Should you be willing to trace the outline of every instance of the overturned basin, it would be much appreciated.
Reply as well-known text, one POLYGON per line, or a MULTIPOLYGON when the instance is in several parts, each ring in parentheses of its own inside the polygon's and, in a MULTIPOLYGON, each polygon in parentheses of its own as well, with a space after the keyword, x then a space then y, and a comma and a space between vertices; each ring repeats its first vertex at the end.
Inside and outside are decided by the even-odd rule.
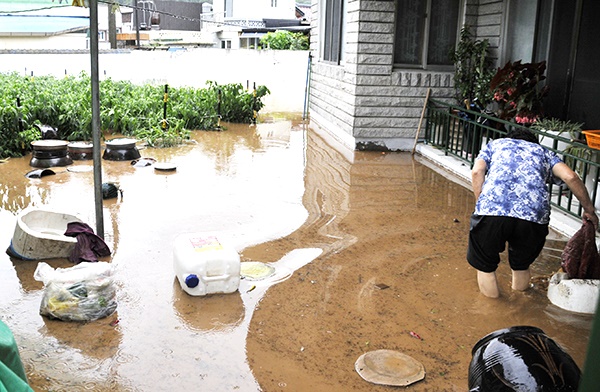
POLYGON ((68 223, 73 222, 82 222, 77 216, 66 213, 55 211, 48 209, 31 208, 23 211, 18 215, 14 233, 9 247, 5 252, 13 257, 24 260, 39 260, 55 258, 67 258, 77 243, 76 238, 63 235, 67 228, 68 223))
POLYGON ((595 313, 600 289, 600 280, 592 279, 569 279, 568 274, 560 272, 553 275, 549 282, 547 295, 551 303, 563 309, 575 312, 589 314, 595 313))

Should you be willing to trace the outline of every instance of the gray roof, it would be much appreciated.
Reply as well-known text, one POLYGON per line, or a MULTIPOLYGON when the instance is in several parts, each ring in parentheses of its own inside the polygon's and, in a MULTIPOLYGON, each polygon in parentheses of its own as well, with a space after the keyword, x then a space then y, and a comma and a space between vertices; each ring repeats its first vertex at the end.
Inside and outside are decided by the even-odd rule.
POLYGON ((59 16, 37 15, 26 15, 0 14, 0 36, 47 36, 58 35, 72 32, 85 31, 89 28, 89 18, 78 16, 59 16))

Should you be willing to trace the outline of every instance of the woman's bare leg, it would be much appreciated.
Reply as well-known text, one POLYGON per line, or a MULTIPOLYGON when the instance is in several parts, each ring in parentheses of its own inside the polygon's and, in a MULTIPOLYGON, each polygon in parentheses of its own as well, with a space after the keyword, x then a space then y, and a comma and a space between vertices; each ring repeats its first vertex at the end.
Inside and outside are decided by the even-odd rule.
POLYGON ((479 288, 481 293, 486 296, 492 298, 499 298, 499 291, 495 272, 488 273, 480 271, 477 271, 477 277, 479 288))
POLYGON ((530 283, 531 275, 529 269, 525 270, 519 271, 512 270, 512 290, 524 291, 530 287, 530 283))

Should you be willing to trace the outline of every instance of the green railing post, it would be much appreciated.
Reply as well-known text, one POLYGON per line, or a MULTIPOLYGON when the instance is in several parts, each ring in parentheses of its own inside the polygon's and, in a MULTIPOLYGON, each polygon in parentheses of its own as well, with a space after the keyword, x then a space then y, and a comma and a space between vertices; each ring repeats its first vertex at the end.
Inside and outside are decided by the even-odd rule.
POLYGON ((596 310, 593 321, 587 351, 583 372, 579 387, 578 392, 593 392, 598 391, 600 384, 600 316, 598 310, 600 303, 600 296, 596 306, 596 310))

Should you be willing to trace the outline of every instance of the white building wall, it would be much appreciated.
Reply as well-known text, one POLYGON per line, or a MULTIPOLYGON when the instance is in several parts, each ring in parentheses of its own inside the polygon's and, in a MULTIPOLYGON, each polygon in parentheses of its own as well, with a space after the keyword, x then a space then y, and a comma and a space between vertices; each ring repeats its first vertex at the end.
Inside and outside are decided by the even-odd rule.
POLYGON ((233 18, 262 20, 263 18, 280 19, 295 19, 295 0, 233 0, 233 18))
POLYGON ((66 34, 54 36, 47 36, 43 37, 37 36, 29 36, 25 37, 21 36, 9 37, 3 37, 0 40, 0 50, 21 50, 25 49, 30 50, 61 50, 65 49, 74 50, 83 50, 88 49, 88 41, 87 34, 83 33, 73 33, 69 34, 66 34))
POLYGON ((205 23, 203 29, 215 34, 217 47, 229 49, 240 49, 240 34, 242 30, 242 26, 247 27, 263 27, 262 24, 263 19, 295 19, 295 0, 214 0, 212 18, 216 23, 205 23))
MULTIPOLYGON (((101 79, 125 80, 137 84, 151 84, 161 88, 165 84, 174 87, 183 87, 204 88, 209 80, 220 84, 239 83, 245 88, 253 89, 254 84, 266 86, 271 92, 263 99, 264 107, 260 113, 303 112, 306 91, 308 51, 257 50, 224 50, 212 48, 196 48, 187 50, 169 51, 109 51, 99 53, 99 73, 101 79)), ((18 53, 0 53, 0 73, 18 72, 27 75, 48 75, 59 77, 66 75, 78 75, 82 72, 90 74, 90 54, 82 51, 77 53, 52 53, 44 52, 18 53)))
MULTIPOLYGON (((311 126, 329 132, 335 139, 343 145, 354 149, 354 136, 355 88, 351 78, 354 73, 355 64, 350 61, 343 61, 338 65, 325 62, 321 60, 322 56, 320 52, 321 46, 322 29, 318 22, 323 16, 320 11, 322 0, 313 0, 312 6, 311 37, 311 50, 313 54, 311 73, 309 106, 311 126)), ((344 38, 347 50, 348 34, 358 31, 357 21, 348 22, 344 38)), ((348 0, 348 9, 355 8, 359 4, 359 0, 348 0)))
POLYGON ((295 0, 290 0, 213 0, 213 10, 216 20, 223 21, 225 13, 225 5, 226 1, 232 5, 230 11, 232 13, 224 18, 228 18, 242 20, 246 19, 251 20, 274 19, 295 19, 295 0))

